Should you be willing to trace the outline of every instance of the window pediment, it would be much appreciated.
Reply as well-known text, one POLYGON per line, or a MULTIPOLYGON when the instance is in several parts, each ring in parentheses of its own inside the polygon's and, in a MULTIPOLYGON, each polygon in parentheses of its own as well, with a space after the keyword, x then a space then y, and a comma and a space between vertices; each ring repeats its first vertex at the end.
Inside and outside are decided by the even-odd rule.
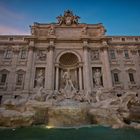
POLYGON ((25 71, 21 69, 20 69, 16 71, 17 74, 22 73, 22 74, 26 72, 25 71))
POLYGON ((116 68, 112 70, 110 70, 114 73, 120 73, 122 71, 116 68))
POLYGON ((136 70, 132 68, 129 68, 125 70, 128 72, 132 72, 132 73, 136 72, 136 70))

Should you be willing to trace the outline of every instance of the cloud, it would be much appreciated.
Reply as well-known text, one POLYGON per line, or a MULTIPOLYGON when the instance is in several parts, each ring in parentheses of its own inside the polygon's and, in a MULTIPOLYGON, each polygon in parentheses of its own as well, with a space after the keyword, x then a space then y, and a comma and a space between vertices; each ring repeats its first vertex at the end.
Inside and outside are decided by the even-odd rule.
POLYGON ((24 31, 24 26, 21 24, 24 23, 26 20, 27 22, 25 15, 23 15, 23 13, 16 12, 10 8, 7 8, 5 5, 1 4, 0 7, 0 35, 11 35, 9 34, 16 35, 24 35, 29 34, 29 31, 26 31, 26 28, 24 31))
POLYGON ((29 35, 30 34, 29 31, 25 31, 22 29, 21 29, 14 27, 4 25, 0 25, 0 35, 29 35))
POLYGON ((24 15, 20 13, 20 14, 13 11, 7 8, 2 5, 0 5, 0 19, 10 19, 8 18, 16 20, 20 20, 24 19, 24 15))

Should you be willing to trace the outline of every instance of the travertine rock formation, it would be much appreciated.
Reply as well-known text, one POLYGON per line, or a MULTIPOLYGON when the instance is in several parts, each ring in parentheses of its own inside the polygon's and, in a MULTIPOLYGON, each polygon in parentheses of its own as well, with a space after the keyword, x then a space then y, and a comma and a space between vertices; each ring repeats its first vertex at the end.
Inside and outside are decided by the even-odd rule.
MULTIPOLYGON (((5 101, 3 105, 0 109, 0 126, 9 127, 13 127, 30 126, 34 124, 44 124, 49 125, 55 127, 70 127, 89 124, 93 124, 108 125, 114 128, 126 127, 132 127, 139 128, 140 116, 140 101, 135 92, 127 92, 122 94, 117 95, 115 91, 105 92, 101 89, 96 91, 96 97, 93 98, 97 100, 92 100, 92 93, 85 94, 86 96, 75 92, 72 97, 66 96, 61 97, 61 93, 53 93, 53 95, 48 97, 46 95, 46 101, 39 100, 39 98, 26 98, 26 99, 19 97, 18 98, 5 101), (106 98, 102 98, 105 96, 106 93, 106 98), (77 97, 78 94, 78 99, 77 97)), ((32 97, 36 97, 37 93, 32 97)), ((40 98, 42 94, 40 91, 40 98)))

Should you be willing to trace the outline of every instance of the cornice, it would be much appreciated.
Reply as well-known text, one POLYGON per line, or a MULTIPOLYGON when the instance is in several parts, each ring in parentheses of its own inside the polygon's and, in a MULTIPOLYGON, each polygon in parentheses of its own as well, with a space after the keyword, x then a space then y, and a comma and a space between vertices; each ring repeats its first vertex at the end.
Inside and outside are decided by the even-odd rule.
POLYGON ((110 45, 140 45, 140 42, 109 42, 110 45))

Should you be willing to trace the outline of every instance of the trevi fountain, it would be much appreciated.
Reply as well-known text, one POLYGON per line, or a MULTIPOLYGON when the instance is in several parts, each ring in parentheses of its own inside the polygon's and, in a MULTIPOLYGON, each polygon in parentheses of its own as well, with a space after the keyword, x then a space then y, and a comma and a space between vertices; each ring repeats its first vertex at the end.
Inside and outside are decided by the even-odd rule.
MULTIPOLYGON (((57 17, 59 23, 44 24, 46 23, 35 23, 31 27, 31 35, 27 36, 0 36, 0 58, 5 57, 0 60, 0 114, 0 127, 5 128, 12 128, 12 132, 8 130, 4 130, 8 132, 4 134, 2 129, 0 129, 0 140, 6 134, 11 138, 14 133, 23 135, 21 128, 29 127, 32 133, 33 137, 40 134, 40 132, 47 132, 55 134, 56 129, 54 128, 77 128, 77 133, 79 127, 92 126, 106 126, 117 129, 120 128, 137 129, 139 132, 140 126, 140 84, 139 75, 140 70, 139 57, 140 53, 139 46, 140 37, 106 36, 105 34, 106 30, 102 24, 92 24, 78 23, 80 16, 74 15, 72 11, 68 10, 63 13, 65 14, 57 17), (43 126, 47 129, 53 128, 53 131, 48 131, 32 132, 34 126, 43 126), (14 57, 10 57, 12 53, 14 57)), ((98 128, 91 131, 84 128, 80 130, 86 132, 81 134, 80 140, 84 139, 87 131, 96 139, 96 132, 98 128)), ((109 131, 109 135, 119 132, 112 129, 109 131)), ((72 138, 72 134, 75 134, 75 130, 70 130, 68 131, 72 133, 68 139, 72 138)), ((18 137, 13 140, 18 140, 21 138, 18 137)), ((66 133, 65 129, 61 134, 66 133)), ((30 133, 27 128, 26 133, 30 133)), ((104 129, 101 127, 100 132, 104 129)), ((104 140, 103 136, 100 140, 104 140)), ((40 140, 42 135, 38 138, 40 140)))
POLYGON ((100 76, 101 74, 97 68, 97 70, 94 77, 96 82, 96 86, 95 91, 90 93, 88 92, 85 93, 79 92, 75 89, 74 84, 71 79, 71 77, 68 68, 63 75, 64 87, 58 91, 54 91, 53 93, 49 93, 44 90, 42 86, 43 82, 43 78, 42 71, 39 72, 37 82, 36 88, 36 92, 28 97, 24 98, 20 96, 12 99, 7 99, 3 104, 0 109, 0 126, 9 127, 14 127, 29 126, 37 124, 44 124, 51 127, 70 127, 96 124, 103 125, 107 125, 116 128, 129 127, 140 128, 139 120, 140 118, 140 101, 137 94, 134 92, 129 92, 121 93, 115 90, 105 91, 101 85, 100 76))

